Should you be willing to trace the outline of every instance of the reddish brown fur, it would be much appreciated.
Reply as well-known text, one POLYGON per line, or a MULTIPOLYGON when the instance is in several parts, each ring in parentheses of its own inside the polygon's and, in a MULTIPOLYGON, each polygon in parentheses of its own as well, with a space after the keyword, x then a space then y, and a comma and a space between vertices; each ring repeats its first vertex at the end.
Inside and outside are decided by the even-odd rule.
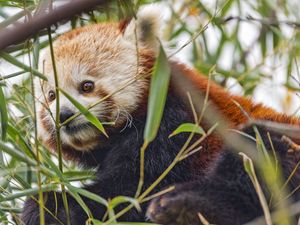
POLYGON ((46 121, 44 120, 46 116, 46 110, 43 106, 43 108, 41 108, 41 110, 39 114, 40 120, 42 121, 41 123, 42 125, 45 129, 46 130, 50 133, 50 132, 52 128, 52 126, 50 122, 48 121, 46 121))
POLYGON ((126 28, 130 22, 132 18, 126 18, 122 20, 119 22, 119 27, 118 27, 121 33, 124 33, 126 28))
MULTIPOLYGON (((204 94, 207 92, 207 86, 209 83, 209 98, 221 113, 227 120, 232 129, 240 125, 249 122, 248 116, 249 117, 254 120, 267 120, 276 122, 296 125, 300 125, 300 120, 296 118, 279 113, 272 109, 264 106, 261 104, 255 104, 249 99, 244 97, 231 95, 221 87, 212 81, 209 81, 207 77, 195 71, 180 63, 173 63, 170 65, 174 66, 187 78, 204 94)), ((197 168, 201 167, 200 171, 205 171, 202 169, 208 168, 210 163, 215 161, 222 149, 223 143, 220 136, 216 134, 212 134, 205 139, 202 144, 205 154, 200 154, 200 159, 197 163, 197 168)), ((203 127, 206 127, 205 123, 201 123, 203 127)))
MULTIPOLYGON (((221 112, 223 116, 225 116, 233 127, 246 123, 248 119, 244 112, 246 112, 250 118, 258 120, 268 120, 281 123, 286 123, 291 124, 300 125, 300 120, 290 116, 284 115, 286 114, 279 113, 272 109, 264 106, 261 104, 254 104, 250 99, 243 97, 231 95, 221 87, 214 82, 210 81, 209 96, 210 100, 214 103, 221 112), (240 104, 241 108, 235 103, 236 102, 240 104)), ((197 87, 200 90, 205 94, 207 90, 208 81, 207 77, 198 73, 194 70, 189 69, 185 65, 181 64, 177 64, 178 68, 183 71, 187 78, 193 82, 197 87)))
MULTIPOLYGON (((83 27, 80 27, 66 33, 58 38, 59 41, 67 41, 71 40, 78 35, 84 32, 88 32, 89 30, 93 30, 95 29, 100 32, 103 33, 110 33, 114 30, 119 30, 117 29, 112 29, 112 27, 114 28, 120 25, 117 23, 107 23, 103 24, 95 24, 83 27)), ((126 28, 125 26, 124 28, 126 28)))
POLYGON ((54 151, 56 147, 55 144, 55 133, 53 131, 53 126, 50 120, 45 119, 46 117, 46 109, 43 107, 42 107, 39 113, 39 115, 41 122, 41 126, 45 129, 49 136, 50 137, 42 137, 42 140, 48 148, 54 151))

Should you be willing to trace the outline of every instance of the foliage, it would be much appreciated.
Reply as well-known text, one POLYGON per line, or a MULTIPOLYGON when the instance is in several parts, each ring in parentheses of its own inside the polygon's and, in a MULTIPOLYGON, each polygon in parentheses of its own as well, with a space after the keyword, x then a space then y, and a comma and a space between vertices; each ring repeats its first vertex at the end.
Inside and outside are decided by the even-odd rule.
MULTIPOLYGON (((51 30, 42 30, 24 42, 9 47, 0 53, 1 60, 0 77, 0 120, 1 124, 0 159, 1 176, 0 183, 0 220, 2 224, 19 223, 18 219, 25 197, 45 191, 67 188, 89 215, 89 210, 82 201, 80 195, 93 199, 108 207, 111 222, 115 225, 118 216, 113 211, 116 205, 125 202, 131 203, 130 207, 139 207, 139 203, 147 198, 149 193, 178 162, 193 153, 197 151, 197 146, 189 149, 187 143, 174 161, 161 177, 143 193, 137 193, 136 199, 121 196, 117 197, 110 202, 75 186, 75 182, 84 183, 93 178, 93 171, 80 170, 75 165, 62 162, 60 156, 52 155, 36 138, 36 114, 34 105, 35 100, 33 76, 44 77, 42 73, 38 71, 38 62, 40 54, 46 46, 62 32, 92 23, 101 22, 111 20, 117 20, 134 15, 139 6, 148 3, 157 2, 161 4, 170 15, 165 22, 164 39, 168 41, 170 49, 170 55, 181 58, 229 90, 238 89, 239 93, 245 95, 252 95, 256 93, 260 86, 267 83, 275 84, 283 90, 284 97, 280 104, 285 111, 297 110, 290 99, 297 100, 298 96, 300 77, 298 62, 300 54, 300 22, 299 13, 300 5, 297 1, 287 0, 276 1, 260 0, 247 1, 235 0, 222 0, 207 1, 183 0, 153 1, 149 0, 135 1, 113 1, 109 8, 97 8, 93 11, 80 15, 51 27, 51 30)), ((14 22, 30 18, 43 6, 46 0, 0 0, 0 30, 10 27, 14 22)), ((194 132, 203 135, 203 140, 214 128, 206 133, 197 124, 185 124, 169 135, 175 135, 181 132, 191 132, 190 140, 194 132)), ((105 133, 102 124, 73 99, 75 105, 105 133)), ((155 136, 155 128, 151 128, 150 120, 148 132, 155 136)), ((158 68, 157 77, 168 68, 158 68)), ((160 120, 158 115, 153 114, 153 118, 158 118, 156 124, 160 120)), ((163 57, 159 63, 167 63, 163 57)), ((162 111, 163 103, 157 105, 162 111)), ((153 100, 155 106, 155 95, 152 93, 153 100)), ((62 90, 60 91, 68 97, 69 95, 62 90)), ((54 5, 60 0, 53 0, 54 5)), ((93 223, 100 224, 99 220, 93 223)))

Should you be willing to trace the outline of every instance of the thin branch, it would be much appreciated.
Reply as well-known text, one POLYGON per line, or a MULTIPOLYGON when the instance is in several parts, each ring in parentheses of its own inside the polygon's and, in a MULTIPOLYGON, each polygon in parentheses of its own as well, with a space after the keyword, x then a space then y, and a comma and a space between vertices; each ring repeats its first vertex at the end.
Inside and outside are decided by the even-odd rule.
POLYGON ((73 16, 79 13, 92 10, 97 6, 102 6, 107 5, 109 1, 101 0, 69 0, 65 4, 50 11, 46 11, 40 12, 36 15, 30 20, 20 23, 16 24, 13 28, 8 29, 4 29, 0 31, 0 50, 2 50, 9 46, 13 44, 17 44, 25 40, 35 34, 39 31, 52 25, 60 21, 71 18, 73 16))
POLYGON ((290 149, 289 148, 289 152, 294 153, 300 153, 300 145, 297 144, 288 137, 284 135, 285 136, 282 136, 281 140, 287 144, 290 149))
POLYGON ((269 26, 273 26, 286 25, 296 28, 300 29, 300 22, 289 21, 285 20, 269 19, 257 18, 250 16, 252 15, 247 15, 246 17, 236 16, 230 16, 224 19, 221 23, 226 23, 230 21, 236 20, 244 22, 257 22, 263 25, 269 26))

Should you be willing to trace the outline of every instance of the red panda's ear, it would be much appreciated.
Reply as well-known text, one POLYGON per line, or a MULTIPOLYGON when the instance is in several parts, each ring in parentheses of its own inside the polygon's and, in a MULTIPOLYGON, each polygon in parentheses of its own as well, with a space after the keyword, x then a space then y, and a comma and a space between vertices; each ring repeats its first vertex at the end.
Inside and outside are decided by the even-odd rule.
POLYGON ((135 43, 137 38, 140 45, 150 49, 157 53, 159 45, 158 39, 160 38, 160 21, 162 16, 160 12, 161 11, 158 7, 158 5, 152 4, 140 8, 137 13, 137 19, 134 18, 129 21, 125 21, 121 24, 120 24, 123 29, 123 34, 125 38, 135 43))

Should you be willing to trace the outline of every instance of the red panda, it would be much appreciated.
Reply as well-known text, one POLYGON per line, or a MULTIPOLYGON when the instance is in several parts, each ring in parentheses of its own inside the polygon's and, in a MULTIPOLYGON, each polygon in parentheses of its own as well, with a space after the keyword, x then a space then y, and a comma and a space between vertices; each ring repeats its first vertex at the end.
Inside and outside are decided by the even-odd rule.
MULTIPOLYGON (((103 122, 115 121, 115 126, 105 126, 109 137, 107 138, 81 115, 72 120, 61 128, 62 151, 66 160, 74 160, 85 167, 97 167, 97 179, 85 189, 107 199, 122 195, 134 197, 139 179, 139 157, 146 117, 147 102, 152 69, 158 52, 159 20, 157 9, 145 8, 138 13, 137 19, 125 22, 96 24, 76 29, 60 36, 54 43, 54 55, 59 82, 59 87, 68 93, 80 103, 87 107, 103 98, 106 99, 89 110, 103 122)), ((218 134, 212 134, 203 141, 201 150, 177 164, 160 184, 155 189, 153 193, 175 184, 175 190, 155 199, 150 203, 143 203, 141 212, 132 210, 120 218, 124 221, 146 221, 147 217, 153 222, 165 224, 201 224, 196 213, 202 213, 211 223, 226 224, 242 224, 262 214, 261 206, 250 179, 243 169, 241 161, 224 145, 218 134), (231 192, 236 190, 235 197, 231 192)), ((178 93, 171 73, 171 80, 163 116, 157 136, 147 149, 145 156, 145 176, 144 189, 152 184, 169 165, 187 139, 187 134, 181 134, 169 139, 170 133, 183 123, 193 122, 193 112, 178 93)), ((231 95, 215 83, 210 82, 209 99, 229 122, 231 129, 250 122, 248 116, 254 120, 266 120, 300 126, 300 120, 277 112, 260 104, 255 104, 249 99, 243 97, 231 95)), ((56 101, 53 65, 48 51, 42 61, 43 69, 49 81, 41 83, 40 99, 42 103, 38 110, 39 137, 52 151, 56 151, 54 118, 56 114, 56 101)), ((45 205, 52 214, 46 212, 46 224, 66 224, 66 215, 60 193, 48 192, 45 205)), ((206 77, 171 58, 170 65, 172 70, 189 80, 197 89, 205 94, 209 82, 206 77)), ((27 225, 39 225, 39 208, 35 201, 27 199, 22 215, 23 222, 27 225)), ((70 196, 68 196, 71 224, 76 225, 86 224, 87 217, 80 205, 70 196)), ((60 95, 60 123, 64 122, 79 111, 64 95, 60 95)), ((280 134, 273 132, 272 141, 283 163, 288 160, 287 154, 288 148, 281 140, 280 134)), ((83 198, 95 218, 101 220, 106 210, 103 206, 89 199, 83 198)), ((267 130, 259 127, 263 140, 267 140, 267 130)), ((255 136, 251 127, 246 127, 242 130, 250 135, 255 136)))

